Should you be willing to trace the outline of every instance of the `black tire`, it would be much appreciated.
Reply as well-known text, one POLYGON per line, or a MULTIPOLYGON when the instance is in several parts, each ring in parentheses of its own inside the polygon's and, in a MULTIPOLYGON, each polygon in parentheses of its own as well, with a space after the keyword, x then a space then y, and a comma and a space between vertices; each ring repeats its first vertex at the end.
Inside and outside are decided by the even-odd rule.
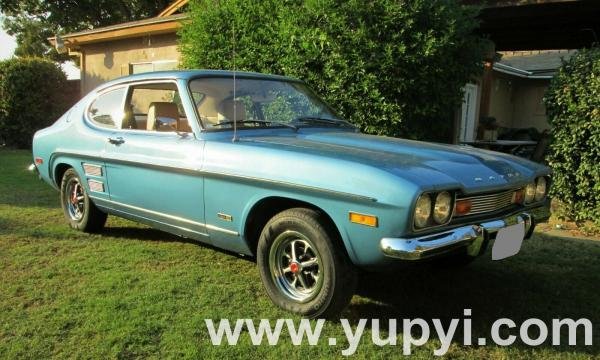
POLYGON ((61 184, 61 203, 65 217, 72 228, 85 232, 93 233, 101 231, 105 224, 107 219, 107 214, 98 209, 91 201, 85 188, 78 174, 72 168, 65 171, 61 184))
POLYGON ((320 212, 304 208, 293 208, 281 212, 268 221, 260 235, 257 251, 257 261, 262 281, 268 295, 275 304, 284 309, 308 318, 336 318, 348 304, 353 296, 357 279, 356 271, 349 259, 336 231, 328 223, 320 212))

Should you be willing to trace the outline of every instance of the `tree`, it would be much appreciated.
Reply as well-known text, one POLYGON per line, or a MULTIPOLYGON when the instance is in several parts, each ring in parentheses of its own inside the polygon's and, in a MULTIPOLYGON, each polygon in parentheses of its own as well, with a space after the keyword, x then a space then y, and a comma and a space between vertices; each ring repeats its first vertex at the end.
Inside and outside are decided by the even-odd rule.
POLYGON ((293 76, 305 80, 348 119, 370 133, 445 141, 449 139, 454 111, 462 99, 462 87, 481 70, 486 41, 473 34, 478 25, 476 9, 463 6, 452 0, 382 0, 365 2, 360 0, 264 0, 253 2, 230 0, 191 0, 191 21, 184 24, 180 34, 183 65, 190 68, 233 69, 233 28, 235 24, 236 65, 238 69, 293 76))
POLYGON ((50 125, 62 115, 69 105, 69 101, 63 92, 56 89, 65 89, 67 81, 66 76, 59 66, 53 62, 38 58, 14 58, 0 62, 0 136, 8 146, 26 148, 31 146, 32 137, 35 131, 50 125))
POLYGON ((89 29, 128 21, 132 21, 157 15, 161 11, 169 4, 171 0, 136 0, 132 1, 116 0, 59 0, 55 1, 33 0, 0 0, 0 11, 6 16, 3 23, 4 29, 11 35, 16 37, 18 47, 14 53, 18 56, 42 56, 60 60, 64 60, 66 56, 60 56, 48 45, 47 38, 56 34, 61 34, 89 29))
POLYGON ((549 121, 552 126, 552 140, 548 162, 553 171, 552 193, 567 205, 568 214, 577 221, 592 220, 600 227, 600 165, 600 105, 600 46, 595 48, 581 50, 560 68, 557 74, 553 79, 544 99, 549 121))

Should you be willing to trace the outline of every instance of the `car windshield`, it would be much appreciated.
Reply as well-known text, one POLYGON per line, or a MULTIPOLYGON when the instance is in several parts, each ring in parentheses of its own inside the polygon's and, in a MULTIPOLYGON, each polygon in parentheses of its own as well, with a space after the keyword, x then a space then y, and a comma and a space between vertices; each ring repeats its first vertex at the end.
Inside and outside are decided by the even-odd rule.
POLYGON ((235 120, 239 128, 248 128, 278 126, 298 127, 303 126, 352 126, 337 117, 332 109, 321 100, 302 82, 236 77, 234 93, 233 77, 209 77, 195 79, 190 82, 190 89, 201 121, 205 129, 225 129, 232 128, 235 120))

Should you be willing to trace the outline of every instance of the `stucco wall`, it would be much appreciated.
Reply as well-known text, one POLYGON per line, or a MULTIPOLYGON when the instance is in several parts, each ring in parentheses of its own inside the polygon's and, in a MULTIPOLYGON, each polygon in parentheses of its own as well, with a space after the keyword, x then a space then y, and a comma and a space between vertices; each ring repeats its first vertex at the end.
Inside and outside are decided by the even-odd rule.
POLYGON ((513 96, 514 100, 513 121, 513 127, 518 128, 523 128, 534 127, 539 130, 549 129, 551 127, 548 123, 545 108, 543 101, 544 94, 549 84, 549 80, 523 80, 520 86, 516 87, 513 96))
POLYGON ((495 72, 493 79, 490 102, 490 115, 496 118, 498 125, 510 128, 525 128, 534 127, 541 131, 549 128, 543 102, 543 96, 549 84, 549 80, 543 80, 525 79, 495 72))
POLYGON ((177 49, 177 37, 175 33, 166 34, 142 37, 106 42, 89 44, 82 46, 83 59, 82 74, 82 94, 85 94, 92 90, 99 85, 109 80, 129 74, 129 65, 132 63, 162 61, 167 60, 174 60, 179 61, 179 53, 177 49))
POLYGON ((491 86, 490 97, 490 105, 489 110, 490 116, 495 117, 499 126, 506 127, 513 127, 513 114, 514 110, 513 97, 513 91, 515 87, 516 78, 508 76, 504 76, 503 74, 494 73, 491 86))

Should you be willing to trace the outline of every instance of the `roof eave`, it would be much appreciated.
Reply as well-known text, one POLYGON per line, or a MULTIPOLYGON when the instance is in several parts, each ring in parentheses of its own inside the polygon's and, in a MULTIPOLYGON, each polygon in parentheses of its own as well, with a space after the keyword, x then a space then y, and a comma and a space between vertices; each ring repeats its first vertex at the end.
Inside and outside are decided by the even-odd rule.
POLYGON ((533 79, 552 79, 553 75, 538 75, 533 72, 516 68, 502 63, 497 62, 493 64, 493 70, 506 74, 511 75, 522 78, 533 79))
MULTIPOLYGON (((126 23, 74 33, 68 34, 61 36, 66 48, 70 50, 78 49, 82 45, 112 40, 116 40, 143 36, 164 34, 169 33, 175 33, 181 26, 181 21, 186 19, 187 15, 175 15, 177 16, 164 17, 160 18, 158 17, 142 21, 126 23)), ((54 47, 56 44, 56 37, 51 37, 47 39, 54 47)))

